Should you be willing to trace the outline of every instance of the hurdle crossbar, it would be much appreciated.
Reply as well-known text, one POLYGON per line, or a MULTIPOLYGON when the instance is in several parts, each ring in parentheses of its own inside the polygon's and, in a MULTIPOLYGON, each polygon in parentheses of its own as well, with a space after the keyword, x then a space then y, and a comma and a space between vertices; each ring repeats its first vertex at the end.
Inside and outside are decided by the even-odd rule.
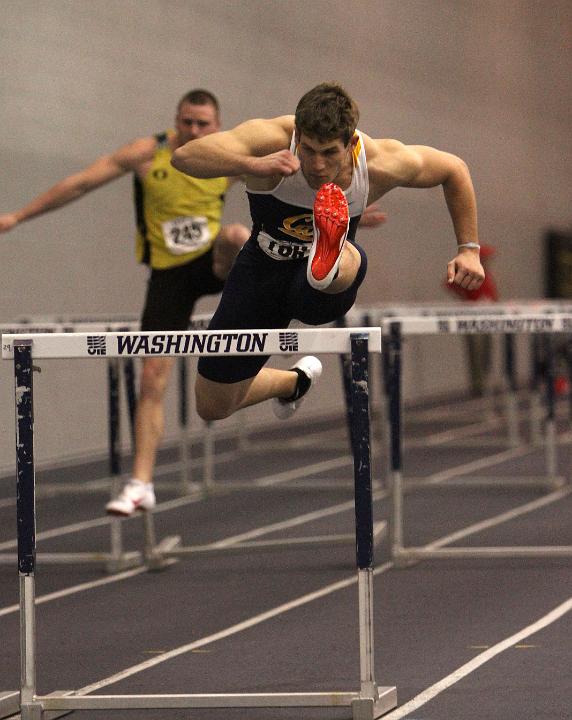
MULTIPOLYGON (((392 514, 391 553, 397 567, 419 559, 458 558, 503 558, 572 557, 572 546, 527 546, 455 547, 443 548, 406 546, 404 542, 404 484, 402 476, 402 406, 401 396, 402 374, 402 336, 450 333, 464 334, 471 333, 534 333, 548 335, 555 333, 572 333, 572 314, 496 316, 483 317, 475 313, 471 316, 426 318, 414 317, 397 317, 386 320, 383 325, 383 334, 389 338, 387 347, 391 457, 391 481, 393 496, 392 514)), ((549 411, 547 421, 552 427, 552 436, 555 437, 554 422, 554 402, 552 382, 548 382, 549 411)))
POLYGON ((373 560, 374 532, 371 476, 368 359, 370 352, 381 353, 381 328, 355 328, 345 329, 228 331, 225 338, 213 331, 176 333, 103 333, 90 341, 91 335, 41 334, 24 337, 5 335, 2 340, 2 356, 14 362, 16 417, 18 567, 20 582, 20 610, 21 677, 20 706, 22 720, 40 720, 47 710, 167 708, 179 707, 351 707, 354 720, 373 720, 397 706, 396 687, 378 687, 374 672, 373 615, 373 560), (353 432, 358 600, 360 663, 360 690, 345 692, 197 694, 108 696, 38 695, 36 691, 35 591, 36 543, 33 394, 33 363, 36 358, 76 357, 83 358, 120 357, 128 345, 136 355, 178 354, 183 343, 187 354, 199 355, 286 354, 311 352, 322 353, 350 353, 352 374, 353 432))

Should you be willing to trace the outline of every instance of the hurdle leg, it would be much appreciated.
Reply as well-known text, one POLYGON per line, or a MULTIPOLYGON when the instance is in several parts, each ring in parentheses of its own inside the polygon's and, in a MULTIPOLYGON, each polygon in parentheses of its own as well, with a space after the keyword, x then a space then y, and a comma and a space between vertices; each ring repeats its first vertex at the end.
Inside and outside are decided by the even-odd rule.
POLYGON ((567 370, 567 377, 569 386, 568 391, 568 418, 569 422, 572 421, 572 340, 568 339, 566 346, 566 350, 565 354, 567 370))
POLYGON ((538 447, 542 442, 542 434, 541 423, 542 405, 539 391, 542 373, 541 368, 541 349, 540 351, 541 338, 533 334, 531 342, 531 375, 529 408, 530 428, 530 443, 538 447))
POLYGON ((18 561, 20 595, 20 615, 21 683, 20 696, 21 716, 23 720, 40 720, 43 706, 35 701, 36 691, 36 663, 35 586, 36 536, 35 523, 35 480, 33 418, 33 395, 32 340, 21 340, 14 343, 15 392, 16 396, 16 437, 18 561))
MULTIPOLYGON (((121 488, 121 459, 119 449, 120 435, 119 390, 118 360, 108 360, 108 410, 109 422, 108 437, 109 469, 112 480, 112 497, 116 496, 121 488)), ((111 516, 110 523, 110 555, 107 568, 110 573, 120 569, 122 550, 122 534, 121 519, 111 516)))
POLYGON ((404 559, 402 555, 404 551, 403 485, 402 470, 402 443, 401 422, 402 418, 401 399, 401 356, 402 342, 400 324, 391 322, 390 329, 390 335, 386 347, 387 375, 389 399, 390 451, 390 468, 392 500, 391 547, 392 558, 397 567, 403 567, 409 564, 404 559))
POLYGON ((373 602, 373 517, 370 430, 368 374, 368 335, 351 334, 351 383, 353 456, 354 462, 356 539, 356 560, 358 571, 358 603, 360 646, 360 695, 352 703, 353 720, 373 720, 393 708, 397 703, 395 687, 378 688, 375 678, 374 665, 373 602))
POLYGON ((547 410, 546 414, 545 447, 545 455, 546 473, 549 478, 555 478, 557 473, 556 429, 555 396, 554 382, 555 378, 552 337, 546 336, 545 341, 546 352, 545 357, 546 402, 547 410))
POLYGON ((510 334, 504 335, 505 385, 505 405, 508 428, 508 442, 510 447, 518 447, 520 443, 520 437, 518 421, 518 403, 516 394, 517 390, 516 374, 515 369, 515 341, 514 336, 510 334))
POLYGON ((379 384, 380 388, 379 395, 379 420, 377 425, 379 434, 381 441, 379 445, 379 457, 380 467, 384 469, 387 478, 390 476, 391 469, 390 464, 390 451, 391 435, 386 428, 389 421, 389 399, 390 395, 389 380, 390 374, 389 359, 390 353, 388 340, 386 335, 382 334, 382 349, 379 361, 379 384))

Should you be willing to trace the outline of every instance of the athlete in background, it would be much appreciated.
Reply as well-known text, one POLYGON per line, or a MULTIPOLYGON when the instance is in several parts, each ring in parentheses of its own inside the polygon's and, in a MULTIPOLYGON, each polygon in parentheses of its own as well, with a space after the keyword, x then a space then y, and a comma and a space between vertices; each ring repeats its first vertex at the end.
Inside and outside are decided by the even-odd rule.
MULTIPOLYGON (((224 177, 197 179, 173 169, 170 161, 174 151, 189 142, 220 130, 219 102, 208 90, 196 89, 183 96, 177 106, 174 129, 153 136, 140 138, 98 159, 86 168, 66 178, 19 210, 0 216, 0 232, 7 232, 23 222, 65 205, 127 173, 133 173, 137 224, 137 260, 149 266, 150 272, 141 323, 141 330, 186 330, 196 301, 202 296, 220 293, 232 263, 249 234, 244 226, 237 224, 220 226, 225 194, 232 181, 224 177)), ((137 509, 146 510, 156 505, 152 480, 157 450, 164 428, 163 400, 174 360, 170 358, 146 358, 143 363, 136 414, 135 451, 132 477, 118 496, 106 506, 108 512, 128 516, 137 509)))

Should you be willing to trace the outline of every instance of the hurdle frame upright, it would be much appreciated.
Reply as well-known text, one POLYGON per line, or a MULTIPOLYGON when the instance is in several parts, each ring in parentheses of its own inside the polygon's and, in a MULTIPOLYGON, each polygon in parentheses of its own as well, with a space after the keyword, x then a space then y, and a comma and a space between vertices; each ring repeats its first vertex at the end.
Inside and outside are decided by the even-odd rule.
MULTIPOLYGON (((98 709, 239 708, 351 707, 353 720, 374 720, 397 706, 396 687, 377 685, 374 671, 373 572, 373 514, 371 470, 368 357, 370 352, 381 353, 381 328, 352 328, 350 329, 296 330, 296 354, 316 352, 330 353, 351 352, 353 432, 359 639, 360 688, 356 691, 208 694, 92 695, 54 694, 43 696, 36 694, 35 612, 35 582, 36 548, 33 386, 33 359, 53 357, 90 357, 86 351, 88 334, 4 336, 2 340, 2 356, 14 361, 16 421, 18 564, 20 592, 20 618, 21 670, 20 708, 22 720, 41 720, 45 711, 63 711, 98 709), (64 342, 68 349, 63 353, 64 342)), ((264 346, 251 351, 252 355, 292 354, 292 332, 288 332, 289 344, 280 346, 280 330, 234 331, 234 338, 250 333, 264 339, 264 346)), ((203 348, 213 335, 220 338, 221 333, 214 331, 163 333, 160 337, 191 336, 203 338, 203 348)), ((152 336, 158 333, 105 333, 106 357, 114 356, 114 350, 107 352, 107 347, 120 335, 152 336)), ((199 351, 186 354, 239 355, 238 351, 199 351)))
MULTIPOLYGON (((43 562, 54 564, 81 564, 85 563, 102 565, 108 573, 113 573, 145 564, 150 530, 145 526, 145 549, 130 551, 123 549, 122 519, 112 516, 109 520, 109 551, 58 552, 40 553, 43 562)), ((134 319, 112 319, 62 318, 51 317, 44 319, 23 318, 14 323, 0 325, 1 337, 22 334, 32 337, 37 334, 67 334, 89 330, 93 333, 134 329, 138 324, 134 319)), ((107 365, 108 441, 108 456, 110 487, 113 493, 119 490, 121 477, 121 455, 119 447, 120 421, 120 395, 121 373, 118 359, 110 359, 107 365)), ((135 398, 133 392, 134 373, 131 359, 123 363, 124 381, 130 419, 133 424, 135 398)), ((16 553, 0 552, 0 564, 11 564, 15 561, 16 553)))
MULTIPOLYGON (((390 537, 391 555, 396 567, 405 567, 411 562, 423 559, 486 558, 553 558, 572 557, 572 546, 478 546, 460 547, 406 546, 404 542, 404 523, 403 514, 405 483, 402 476, 402 390, 402 336, 439 333, 439 323, 445 323, 440 329, 447 328, 446 332, 470 332, 471 322, 483 322, 491 333, 508 332, 512 333, 525 332, 547 335, 558 333, 570 334, 572 330, 572 314, 562 314, 556 315, 519 315, 512 319, 507 315, 497 316, 464 315, 460 317, 420 318, 395 317, 388 320, 383 328, 384 334, 388 336, 388 351, 390 400, 389 404, 391 456, 390 480, 392 491, 392 517, 390 537)), ((554 443, 556 434, 552 374, 549 370, 547 386, 547 435, 554 443)), ((569 480, 564 487, 556 486, 555 492, 569 493, 571 485, 569 480)))

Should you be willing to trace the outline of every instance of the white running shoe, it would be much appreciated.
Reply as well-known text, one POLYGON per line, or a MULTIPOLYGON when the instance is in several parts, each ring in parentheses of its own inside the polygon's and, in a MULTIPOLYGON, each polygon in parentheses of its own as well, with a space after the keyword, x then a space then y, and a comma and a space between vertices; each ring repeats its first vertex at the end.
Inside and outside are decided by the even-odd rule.
POLYGON ((137 511, 145 511, 153 509, 156 504, 156 500, 152 483, 146 483, 134 478, 125 484, 119 495, 114 499, 107 503, 105 509, 108 514, 127 517, 132 515, 137 511))
POLYGON ((314 356, 305 356, 292 366, 291 370, 300 370, 307 380, 303 383, 306 387, 300 387, 300 384, 303 379, 300 375, 295 392, 291 398, 274 398, 273 403, 273 410, 275 415, 280 419, 286 419, 292 416, 303 401, 304 397, 322 374, 322 365, 319 359, 314 356))

